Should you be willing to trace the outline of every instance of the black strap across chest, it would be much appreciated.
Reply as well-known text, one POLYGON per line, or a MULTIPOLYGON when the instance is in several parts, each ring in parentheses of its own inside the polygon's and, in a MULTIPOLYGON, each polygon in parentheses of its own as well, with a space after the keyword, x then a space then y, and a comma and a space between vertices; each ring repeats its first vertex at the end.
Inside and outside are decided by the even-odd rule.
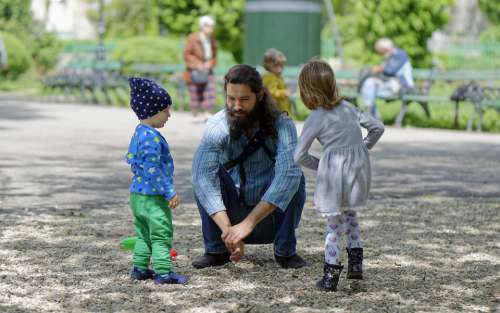
POLYGON ((241 164, 261 147, 263 148, 266 153, 273 163, 275 163, 275 157, 269 148, 265 145, 265 139, 264 135, 261 130, 258 130, 253 137, 249 140, 247 144, 244 148, 242 153, 237 157, 223 164, 224 169, 228 170, 239 164, 241 164))
POLYGON ((259 129, 255 134, 248 142, 244 148, 242 153, 237 157, 223 164, 224 169, 227 171, 239 164, 240 188, 240 199, 244 200, 244 189, 246 182, 246 175, 244 167, 244 161, 254 153, 260 148, 262 147, 266 153, 273 163, 276 163, 275 157, 265 143, 265 137, 262 131, 259 129))

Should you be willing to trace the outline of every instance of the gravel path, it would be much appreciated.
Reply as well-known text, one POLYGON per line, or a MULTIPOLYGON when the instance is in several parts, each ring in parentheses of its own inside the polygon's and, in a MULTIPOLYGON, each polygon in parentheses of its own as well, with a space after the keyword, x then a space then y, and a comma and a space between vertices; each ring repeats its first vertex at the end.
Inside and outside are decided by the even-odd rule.
POLYGON ((202 253, 202 240, 199 217, 193 201, 190 179, 191 158, 203 130, 203 125, 191 123, 188 113, 176 113, 163 131, 170 143, 176 166, 176 186, 184 202, 174 213, 174 245, 180 254, 175 269, 192 277, 188 286, 156 286, 151 281, 138 283, 129 279, 131 254, 118 249, 120 239, 132 234, 132 223, 128 203, 129 170, 122 160, 135 124, 133 112, 121 108, 38 103, 3 100, 0 106, 0 312, 324 312, 499 312, 500 305, 500 135, 417 129, 389 129, 373 152, 373 179, 370 208, 360 214, 365 247, 365 281, 351 284, 342 277, 339 293, 324 293, 313 290, 313 283, 322 273, 323 221, 315 215, 312 206, 313 172, 306 171, 308 199, 298 234, 298 251, 312 266, 298 270, 283 270, 273 261, 272 246, 248 246, 245 261, 216 269, 194 270, 190 264, 192 258, 202 253))

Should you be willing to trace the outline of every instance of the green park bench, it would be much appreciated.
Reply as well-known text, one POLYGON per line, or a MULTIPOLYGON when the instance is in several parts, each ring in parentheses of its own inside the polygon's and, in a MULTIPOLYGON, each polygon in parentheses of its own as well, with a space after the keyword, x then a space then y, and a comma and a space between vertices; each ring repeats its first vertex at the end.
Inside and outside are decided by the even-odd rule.
POLYGON ((145 77, 152 79, 161 83, 166 83, 172 86, 175 90, 174 101, 178 106, 182 110, 188 107, 187 94, 187 88, 182 74, 185 68, 184 64, 146 64, 136 63, 138 64, 131 64, 130 71, 133 75, 145 77))
POLYGON ((479 85, 476 81, 472 81, 457 88, 450 97, 450 100, 455 101, 455 125, 457 125, 457 116, 459 108, 459 103, 462 101, 466 101, 472 103, 474 107, 473 114, 468 118, 466 130, 472 131, 472 125, 477 116, 479 119, 476 125, 476 131, 482 131, 483 116, 484 112, 489 109, 494 109, 500 116, 500 87, 484 86, 479 85))
MULTIPOLYGON (((429 118, 431 117, 430 102, 434 105, 455 101, 454 119, 457 128, 461 101, 474 104, 474 112, 469 118, 467 124, 467 130, 471 130, 474 121, 479 115, 478 130, 481 129, 483 111, 494 108, 500 115, 500 92, 492 92, 487 88, 498 89, 489 85, 500 81, 500 71, 496 70, 486 71, 468 71, 464 70, 450 71, 438 71, 435 67, 431 69, 414 69, 414 76, 416 87, 408 92, 391 97, 379 98, 386 102, 401 101, 401 106, 395 120, 395 126, 400 127, 411 103, 418 103, 429 118), (480 101, 474 101, 468 98, 457 100, 451 99, 449 95, 435 95, 430 93, 431 89, 435 82, 442 82, 446 84, 452 84, 467 83, 472 81, 481 82, 486 93, 480 101)), ((114 89, 127 88, 126 78, 123 74, 123 65, 118 62, 98 62, 86 60, 78 60, 68 64, 68 71, 55 77, 47 78, 43 81, 46 85, 61 89, 67 94, 76 89, 80 91, 80 95, 83 99, 86 91, 91 93, 92 98, 85 100, 96 102, 96 92, 101 90, 106 96, 108 102, 107 92, 114 89), (105 73, 103 82, 95 73, 105 73)), ((160 82, 170 84, 175 90, 175 100, 182 110, 186 108, 188 103, 186 99, 187 89, 182 74, 185 68, 183 64, 143 64, 137 63, 128 67, 126 71, 133 75, 144 76, 160 82)), ((356 105, 359 95, 358 86, 359 70, 340 70, 335 72, 341 95, 356 105)), ((300 67, 286 66, 283 75, 286 83, 294 93, 291 100, 298 100, 297 81, 300 67)), ((218 89, 220 89, 227 69, 216 67, 214 71, 216 78, 218 89)), ((265 70, 259 66, 258 69, 262 74, 265 70)), ((292 101, 296 113, 295 101, 292 101)))
POLYGON ((67 65, 61 73, 44 77, 43 82, 45 87, 53 92, 62 91, 67 99, 73 97, 76 93, 81 101, 89 103, 99 103, 97 94, 100 92, 104 95, 106 103, 111 103, 110 93, 114 92, 127 87, 126 79, 121 73, 121 66, 120 62, 112 61, 78 60, 73 60, 67 65))
MULTIPOLYGON (((415 103, 419 104, 429 119, 431 116, 430 103, 437 104, 453 101, 449 95, 434 95, 430 93, 432 86, 437 82, 442 82, 448 84, 453 84, 475 82, 482 82, 481 90, 484 90, 484 96, 480 101, 476 103, 470 98, 461 100, 470 103, 474 106, 474 113, 469 117, 466 130, 472 130, 472 125, 476 117, 479 116, 479 120, 477 124, 477 128, 480 132, 482 123, 482 116, 485 110, 490 109, 494 109, 500 114, 499 104, 500 102, 500 93, 497 88, 487 86, 496 82, 500 81, 500 71, 496 70, 469 71, 465 70, 447 71, 439 71, 435 67, 431 69, 415 69, 413 73, 416 84, 416 88, 407 93, 390 97, 384 97, 378 98, 387 102, 401 100, 401 106, 395 120, 395 126, 400 127, 410 104, 415 103)), ((357 105, 357 100, 359 96, 358 83, 359 71, 355 70, 341 70, 335 72, 336 77, 341 95, 351 102, 357 105)), ((295 84, 298 76, 299 68, 289 68, 284 74, 290 84, 295 84)), ((454 118, 454 125, 458 128, 458 121, 460 101, 455 101, 454 118)))
MULTIPOLYGON (((430 119, 429 103, 439 104, 454 101, 451 96, 441 95, 431 95, 430 92, 432 87, 435 82, 442 82, 448 84, 467 84, 471 82, 481 82, 486 85, 500 80, 500 71, 476 71, 466 70, 444 71, 415 69, 414 72, 414 78, 420 85, 416 92, 405 94, 400 97, 401 103, 401 108, 395 120, 395 126, 401 126, 405 114, 411 102, 415 102, 420 104, 430 119)), ((500 98, 500 94, 487 93, 479 102, 472 98, 467 98, 462 100, 473 105, 474 109, 473 113, 468 119, 466 129, 472 131, 472 125, 476 117, 479 116, 479 120, 477 124, 477 130, 481 132, 483 112, 487 109, 492 108, 496 109, 500 98)), ((455 101, 455 106, 453 115, 454 123, 454 127, 458 128, 458 120, 460 108, 460 101, 455 101)), ((483 90, 489 87, 481 86, 483 90)))
MULTIPOLYGON (((110 102, 110 94, 124 88, 126 82, 125 78, 122 74, 122 66, 120 62, 114 61, 99 61, 95 60, 96 51, 101 47, 97 44, 81 43, 72 43, 64 47, 63 54, 70 55, 70 60, 59 73, 47 76, 42 79, 44 86, 49 92, 56 93, 62 91, 66 99, 76 97, 85 102, 99 103, 97 93, 100 92, 104 94, 106 104, 110 102)), ((115 47, 113 44, 105 44, 106 53, 112 52, 115 47)))
MULTIPOLYGON (((384 97, 379 99, 389 102, 400 100, 401 102, 401 107, 395 121, 395 126, 401 126, 409 105, 413 102, 420 104, 428 117, 430 118, 431 114, 428 105, 429 101, 437 100, 448 100, 448 97, 436 98, 438 97, 430 97, 429 94, 431 87, 434 82, 433 75, 435 75, 435 69, 419 69, 414 71, 414 77, 417 83, 416 88, 410 92, 403 95, 397 95, 394 97, 384 97)), ((359 70, 336 70, 335 75, 340 93, 345 99, 354 104, 358 105, 359 90, 358 89, 359 70)), ((297 80, 300 69, 301 68, 288 66, 284 70, 283 75, 287 84, 293 88, 296 88, 297 80)))

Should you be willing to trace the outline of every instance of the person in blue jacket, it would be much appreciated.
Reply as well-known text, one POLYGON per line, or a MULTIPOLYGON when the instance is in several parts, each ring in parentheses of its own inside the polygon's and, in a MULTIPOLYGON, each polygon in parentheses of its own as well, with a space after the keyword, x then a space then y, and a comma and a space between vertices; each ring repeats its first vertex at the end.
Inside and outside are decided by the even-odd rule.
POLYGON ((163 128, 170 117, 171 98, 167 91, 153 81, 145 78, 137 77, 131 77, 129 80, 131 92, 131 107, 139 120, 138 124, 131 139, 126 156, 126 162, 130 165, 133 176, 130 187, 130 201, 134 219, 134 227, 136 231, 137 239, 134 249, 132 278, 136 280, 154 279, 156 284, 186 284, 189 277, 172 272, 172 263, 170 252, 173 234, 172 211, 179 205, 179 198, 175 190, 173 181, 174 169, 174 164, 167 141, 157 129, 163 128), (152 260, 154 271, 148 268, 152 260))
POLYGON ((376 97, 390 97, 394 96, 403 90, 411 89, 414 85, 411 61, 409 57, 405 51, 395 46, 392 40, 385 38, 381 38, 376 41, 375 46, 376 52, 384 56, 384 62, 378 66, 374 66, 371 71, 374 76, 367 78, 362 84, 360 90, 364 105, 376 119, 381 119, 380 113, 376 105, 376 97))

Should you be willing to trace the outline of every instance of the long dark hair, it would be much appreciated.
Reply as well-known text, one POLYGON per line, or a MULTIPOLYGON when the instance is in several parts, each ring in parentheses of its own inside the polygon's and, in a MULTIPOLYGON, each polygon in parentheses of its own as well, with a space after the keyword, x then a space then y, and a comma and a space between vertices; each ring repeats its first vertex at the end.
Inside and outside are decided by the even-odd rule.
POLYGON ((256 95, 257 101, 255 108, 257 110, 256 115, 261 129, 265 136, 269 136, 274 139, 277 139, 277 131, 275 125, 276 122, 281 113, 277 107, 268 90, 263 84, 261 76, 255 68, 249 65, 241 64, 232 67, 224 77, 224 91, 227 91, 227 84, 241 84, 249 86, 252 92, 256 95))

